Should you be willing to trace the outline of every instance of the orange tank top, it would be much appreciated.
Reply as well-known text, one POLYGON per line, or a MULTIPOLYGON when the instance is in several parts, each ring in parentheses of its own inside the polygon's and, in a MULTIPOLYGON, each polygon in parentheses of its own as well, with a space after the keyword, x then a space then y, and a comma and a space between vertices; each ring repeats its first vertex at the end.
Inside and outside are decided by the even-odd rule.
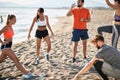
POLYGON ((7 27, 7 31, 3 33, 4 37, 4 39, 8 38, 12 38, 14 35, 14 33, 12 29, 9 28, 11 27, 7 27))

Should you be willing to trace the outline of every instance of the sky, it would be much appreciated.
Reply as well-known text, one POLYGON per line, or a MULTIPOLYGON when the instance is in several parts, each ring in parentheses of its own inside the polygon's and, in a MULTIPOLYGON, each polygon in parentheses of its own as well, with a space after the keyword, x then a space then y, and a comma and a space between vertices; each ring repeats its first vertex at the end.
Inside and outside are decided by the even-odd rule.
POLYGON ((11 2, 19 4, 32 4, 44 1, 46 0, 0 0, 0 2, 11 2))
MULTIPOLYGON (((0 0, 0 2, 6 2, 8 5, 8 2, 14 3, 25 6, 29 6, 29 5, 33 7, 36 6, 41 6, 45 7, 43 6, 50 7, 55 7, 53 6, 57 7, 55 6, 60 7, 64 6, 62 7, 66 6, 64 7, 68 6, 67 7, 71 5, 72 3, 78 1, 76 0, 0 0)), ((85 6, 102 6, 100 7, 105 6, 106 6, 105 0, 85 0, 85 6)), ((112 1, 114 0, 109 0, 112 1)))

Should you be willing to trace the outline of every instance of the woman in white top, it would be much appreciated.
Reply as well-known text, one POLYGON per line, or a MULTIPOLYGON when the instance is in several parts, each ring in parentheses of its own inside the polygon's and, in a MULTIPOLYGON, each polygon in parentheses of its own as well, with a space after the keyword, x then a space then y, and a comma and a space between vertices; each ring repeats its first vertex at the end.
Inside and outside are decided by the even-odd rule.
POLYGON ((48 28, 51 32, 52 35, 54 35, 50 25, 49 23, 48 16, 46 15, 44 15, 44 9, 43 8, 39 8, 37 12, 37 16, 34 18, 31 26, 28 34, 28 38, 29 40, 31 36, 30 35, 31 32, 35 23, 37 23, 38 27, 36 31, 35 38, 36 36, 36 43, 37 47, 36 54, 36 58, 35 63, 36 65, 39 64, 39 56, 40 52, 41 42, 42 38, 46 41, 48 48, 47 49, 46 58, 49 62, 49 54, 51 47, 51 43, 48 32, 47 28, 48 26, 48 28))

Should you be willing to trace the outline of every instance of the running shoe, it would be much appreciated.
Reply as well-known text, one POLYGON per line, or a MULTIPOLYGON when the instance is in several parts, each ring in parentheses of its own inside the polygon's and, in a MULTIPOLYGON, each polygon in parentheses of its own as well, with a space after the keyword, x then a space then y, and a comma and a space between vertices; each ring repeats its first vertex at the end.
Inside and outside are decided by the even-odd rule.
POLYGON ((74 59, 73 57, 73 64, 76 60, 75 57, 74 59))
POLYGON ((45 54, 47 55, 45 56, 47 61, 49 61, 49 54, 45 54))
POLYGON ((30 72, 27 74, 22 75, 22 77, 27 79, 33 77, 34 75, 30 72))
POLYGON ((88 62, 89 61, 85 58, 83 61, 83 65, 81 66, 85 66, 88 62))
POLYGON ((36 58, 35 61, 35 65, 38 65, 39 63, 39 58, 36 58))

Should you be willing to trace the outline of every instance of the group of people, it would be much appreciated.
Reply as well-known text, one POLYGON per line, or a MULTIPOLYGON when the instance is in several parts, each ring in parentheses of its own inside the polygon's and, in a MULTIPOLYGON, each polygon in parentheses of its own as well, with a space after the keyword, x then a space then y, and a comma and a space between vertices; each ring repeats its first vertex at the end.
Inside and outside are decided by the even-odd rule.
MULTIPOLYGON (((77 2, 77 6, 72 5, 69 11, 68 10, 67 16, 69 16, 73 15, 74 19, 74 22, 72 36, 72 40, 74 43, 73 51, 73 55, 72 62, 74 63, 76 60, 76 56, 78 44, 81 38, 83 45, 83 61, 85 65, 83 69, 76 75, 75 76, 73 80, 78 80, 80 75, 81 75, 87 71, 94 65, 95 68, 104 80, 109 80, 107 75, 109 75, 115 78, 116 79, 120 79, 120 75, 119 77, 120 71, 120 53, 117 49, 117 44, 120 33, 120 0, 114 0, 115 3, 113 5, 109 0, 105 0, 108 5, 114 9, 115 9, 114 24, 110 26, 100 27, 99 26, 98 31, 99 35, 97 35, 93 38, 92 43, 97 47, 95 48, 99 49, 96 55, 88 62, 86 54, 87 48, 87 39, 89 39, 88 31, 87 27, 87 23, 90 22, 91 19, 89 10, 87 8, 83 7, 84 3, 84 0, 78 0, 77 2), (102 32, 106 32, 113 33, 112 44, 113 47, 111 47, 105 44, 104 41, 104 37, 102 36, 102 32)), ((2 52, 0 56, 0 63, 2 63, 7 57, 8 56, 14 62, 16 66, 23 74, 23 78, 29 78, 33 76, 34 76, 31 72, 27 71, 20 63, 17 57, 14 53, 11 48, 12 44, 12 40, 14 35, 13 27, 12 27, 16 22, 16 16, 12 14, 10 15, 8 15, 6 25, 0 31, 0 35, 3 34, 4 36, 4 40, 1 40, 0 38, 1 48, 2 52)), ((51 43, 49 35, 47 28, 48 26, 48 28, 53 36, 54 36, 54 34, 49 23, 49 20, 47 15, 44 15, 44 10, 43 8, 39 8, 37 11, 37 14, 33 21, 29 30, 28 36, 28 40, 29 40, 31 36, 30 34, 36 22, 38 27, 37 27, 35 35, 36 39, 36 53, 35 64, 37 65, 39 64, 39 60, 41 44, 42 38, 47 43, 47 47, 46 56, 45 54, 46 60, 50 61, 49 60, 49 53, 51 49, 51 43)))
POLYGON ((84 2, 84 0, 78 0, 77 4, 77 8, 76 6, 75 8, 73 4, 67 14, 67 16, 69 16, 73 15, 74 19, 73 31, 72 34, 73 34, 72 41, 74 41, 75 42, 73 52, 73 62, 75 62, 75 58, 78 44, 78 41, 81 39, 83 43, 83 53, 85 60, 84 59, 85 65, 75 76, 73 80, 79 80, 80 75, 84 74, 87 71, 94 65, 94 67, 100 75, 101 76, 103 80, 109 80, 108 76, 111 76, 115 78, 115 80, 120 80, 120 53, 117 49, 118 37, 119 39, 120 31, 120 0, 114 0, 114 3, 112 3, 108 0, 105 0, 108 5, 109 6, 114 9, 115 9, 114 20, 114 21, 113 25, 106 26, 102 26, 98 28, 98 35, 95 36, 91 42, 93 43, 98 50, 97 54, 88 62, 86 58, 87 40, 89 38, 88 35, 87 31, 88 31, 86 26, 87 22, 90 22, 90 15, 89 10, 84 7, 83 8, 84 2), (102 32, 106 32, 111 33, 113 34, 112 41, 112 47, 105 44, 104 42, 104 38, 102 34, 102 32))
MULTIPOLYGON (((4 40, 1 40, 0 38, 0 43, 2 44, 1 46, 1 50, 2 52, 0 56, 0 63, 1 63, 8 57, 14 62, 16 66, 23 74, 23 78, 29 78, 33 76, 34 76, 31 72, 26 70, 20 63, 17 57, 14 53, 11 48, 12 46, 12 41, 14 34, 13 27, 12 27, 16 22, 16 16, 12 14, 9 14, 7 18, 7 20, 6 24, 0 31, 0 35, 3 34, 4 38, 4 40)), ((35 64, 39 64, 39 59, 40 49, 42 37, 45 40, 48 46, 46 54, 46 58, 49 62, 49 54, 51 47, 51 42, 48 34, 47 25, 49 29, 50 30, 52 35, 54 35, 50 25, 49 23, 48 16, 46 15, 44 15, 44 10, 43 8, 39 8, 37 12, 37 16, 34 18, 28 34, 28 38, 29 40, 31 36, 30 35, 30 34, 35 23, 35 21, 38 25, 38 27, 36 31, 36 35, 35 33, 37 48, 36 53, 36 57, 35 64)))

